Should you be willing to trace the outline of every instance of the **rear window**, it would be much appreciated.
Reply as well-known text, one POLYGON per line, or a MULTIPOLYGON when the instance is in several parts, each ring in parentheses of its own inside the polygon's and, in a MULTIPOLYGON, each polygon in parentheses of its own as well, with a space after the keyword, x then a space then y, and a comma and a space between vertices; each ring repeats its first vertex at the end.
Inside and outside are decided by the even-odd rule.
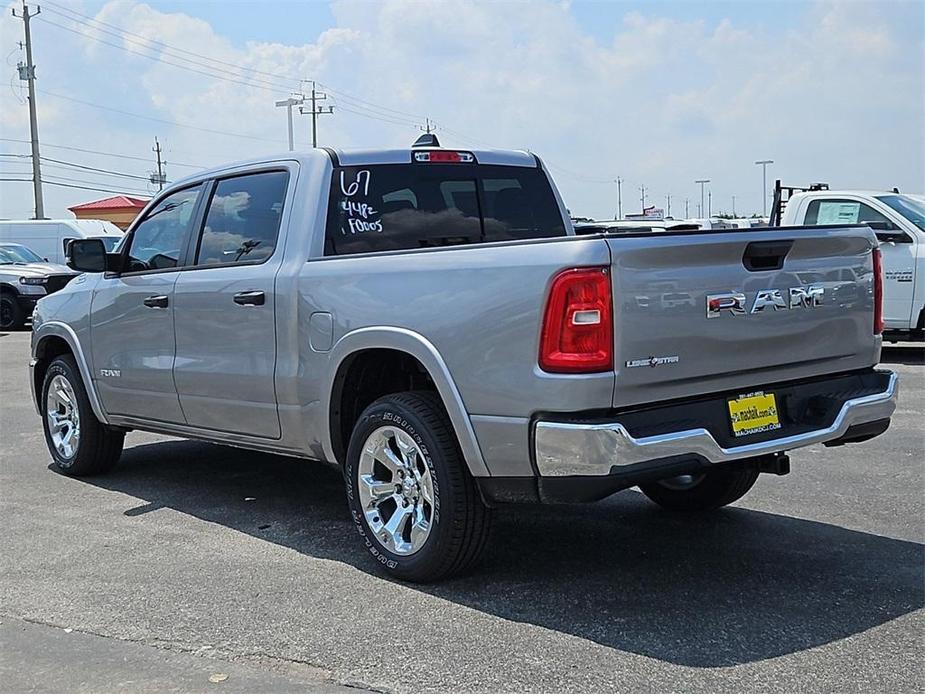
POLYGON ((337 255, 561 236, 567 233, 550 185, 543 172, 537 168, 424 163, 334 168, 326 234, 325 255, 337 255))

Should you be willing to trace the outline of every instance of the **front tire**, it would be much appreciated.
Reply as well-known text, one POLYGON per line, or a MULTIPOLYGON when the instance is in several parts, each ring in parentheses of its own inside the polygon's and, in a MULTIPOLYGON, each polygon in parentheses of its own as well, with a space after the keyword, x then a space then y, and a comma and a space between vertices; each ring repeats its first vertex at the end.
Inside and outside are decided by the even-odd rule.
POLYGON ((61 355, 52 360, 45 374, 42 391, 42 405, 43 427, 46 443, 58 471, 71 476, 87 476, 101 474, 110 470, 118 460, 123 448, 124 432, 115 430, 102 424, 93 413, 78 367, 71 355, 61 355))
POLYGON ((473 479, 466 468, 451 424, 439 398, 429 392, 406 392, 386 396, 377 400, 364 410, 354 428, 346 456, 345 473, 348 504, 358 532, 367 550, 390 573, 400 579, 416 582, 434 581, 464 572, 478 561, 486 543, 491 519, 491 511, 482 501, 473 479))
POLYGON ((671 511, 690 512, 702 512, 714 510, 732 503, 743 497, 755 483, 759 474, 758 466, 744 463, 730 467, 713 468, 703 472, 658 481, 640 486, 641 491, 651 500, 660 506, 671 511))
POLYGON ((21 308, 15 295, 7 291, 3 291, 0 295, 0 329, 5 330, 19 330, 24 327, 25 319, 25 315, 21 308))

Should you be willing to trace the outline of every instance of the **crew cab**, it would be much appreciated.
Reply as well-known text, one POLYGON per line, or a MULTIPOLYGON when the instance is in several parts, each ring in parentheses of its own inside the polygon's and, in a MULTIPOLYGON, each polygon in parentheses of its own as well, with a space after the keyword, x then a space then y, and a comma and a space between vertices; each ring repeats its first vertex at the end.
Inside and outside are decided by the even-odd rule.
POLYGON ((593 501, 636 485, 657 504, 673 510, 706 511, 731 503, 746 493, 761 472, 787 473, 789 451, 810 445, 860 442, 886 431, 897 397, 897 375, 876 368, 881 348, 879 250, 867 225, 709 231, 692 230, 576 236, 555 186, 539 158, 527 152, 446 150, 432 137, 410 149, 368 151, 316 150, 231 164, 177 182, 150 201, 115 254, 90 239, 71 243, 71 265, 85 274, 36 306, 30 378, 53 464, 62 474, 102 474, 118 461, 126 431, 139 429, 326 462, 343 471, 348 506, 362 547, 387 571, 404 580, 431 581, 463 571, 475 564, 485 545, 494 507, 511 502, 593 501))
MULTIPOLYGON (((925 197, 891 191, 830 190, 824 183, 804 188, 785 186, 793 194, 775 206, 783 206, 783 211, 778 213, 781 226, 820 225, 841 225, 847 223, 864 223, 872 227, 878 240, 883 262, 884 282, 884 339, 893 342, 900 340, 925 341, 925 197)), ((774 200, 781 200, 778 192, 774 200)))

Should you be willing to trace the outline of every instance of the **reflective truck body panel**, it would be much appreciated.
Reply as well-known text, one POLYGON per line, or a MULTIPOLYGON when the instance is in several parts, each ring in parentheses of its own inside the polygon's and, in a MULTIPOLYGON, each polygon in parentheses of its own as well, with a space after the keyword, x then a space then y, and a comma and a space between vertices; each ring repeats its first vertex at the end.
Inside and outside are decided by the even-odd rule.
MULTIPOLYGON (((290 173, 276 249, 264 264, 210 269, 183 268, 139 278, 87 274, 38 304, 33 339, 34 363, 40 365, 52 338, 67 342, 88 385, 95 413, 104 422, 338 463, 331 428, 338 370, 363 349, 392 349, 413 356, 429 376, 446 409, 470 472, 477 477, 536 477, 535 427, 538 421, 616 417, 625 410, 871 368, 878 362, 881 338, 873 333, 872 231, 865 226, 576 236, 553 184, 550 193, 566 228, 562 237, 342 255, 325 253, 325 232, 332 181, 339 166, 413 165, 411 150, 344 153, 318 150, 234 164, 197 174, 164 190, 163 197, 183 187, 270 168, 286 168, 290 173), (543 317, 553 277, 568 268, 604 268, 610 273, 613 293, 613 369, 594 373, 547 373, 537 365, 543 317), (777 269, 747 268, 745 254, 753 243, 788 247, 777 269), (716 305, 718 315, 709 318, 710 296, 742 295, 741 313, 716 305), (260 306, 237 306, 234 295, 251 290, 264 292, 267 300, 260 306), (142 309, 138 303, 156 291, 170 298, 167 309, 142 309), (798 302, 812 305, 790 306, 792 289, 798 302)), ((473 152, 480 166, 543 167, 533 155, 514 152, 473 152)))

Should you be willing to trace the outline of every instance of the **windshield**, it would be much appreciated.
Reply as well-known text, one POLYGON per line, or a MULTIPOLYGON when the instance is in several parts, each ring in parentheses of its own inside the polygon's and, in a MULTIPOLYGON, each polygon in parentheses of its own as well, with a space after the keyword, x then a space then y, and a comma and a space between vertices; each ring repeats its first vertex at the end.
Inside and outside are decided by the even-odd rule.
POLYGON ((877 198, 886 204, 911 222, 920 229, 925 230, 925 202, 909 196, 903 195, 884 195, 877 198))
POLYGON ((7 263, 39 263, 44 262, 44 259, 25 246, 18 244, 3 244, 0 248, 0 257, 4 258, 0 262, 7 263))

